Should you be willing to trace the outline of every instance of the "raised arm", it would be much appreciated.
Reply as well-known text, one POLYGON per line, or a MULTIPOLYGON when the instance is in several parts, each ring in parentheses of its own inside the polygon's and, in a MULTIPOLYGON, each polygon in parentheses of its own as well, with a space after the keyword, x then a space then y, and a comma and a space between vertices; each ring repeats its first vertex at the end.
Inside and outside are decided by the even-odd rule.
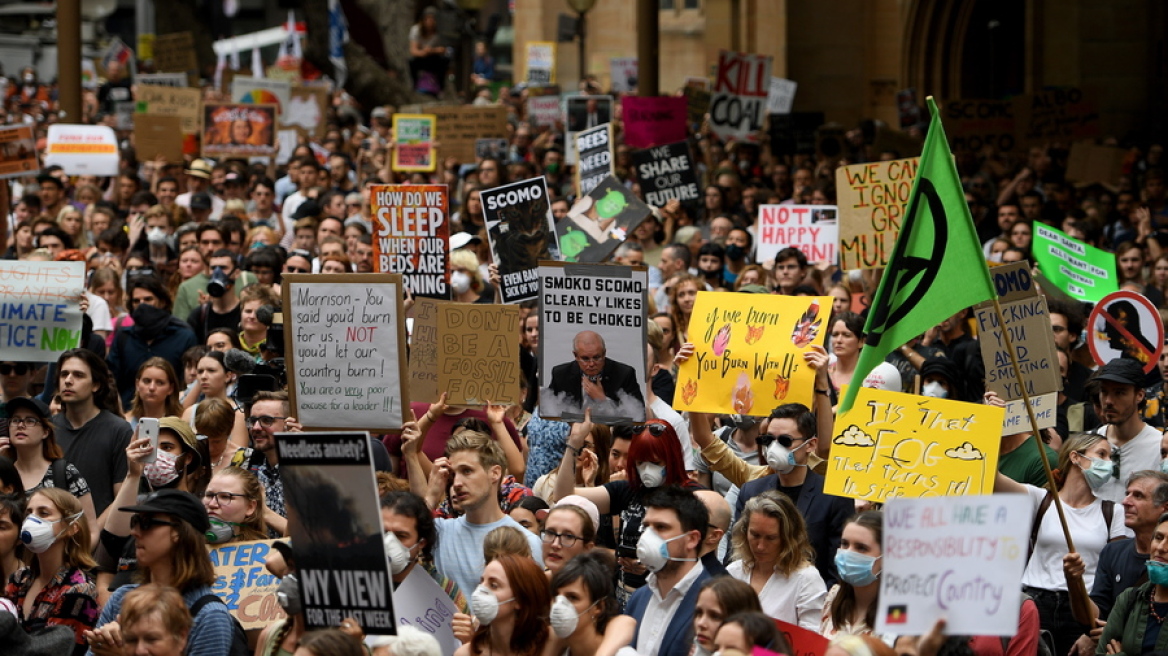
POLYGON ((491 404, 489 400, 485 410, 492 433, 492 437, 498 442, 506 457, 508 470, 518 481, 523 481, 526 467, 523 455, 508 431, 504 422, 507 406, 491 404))
POLYGON ((610 506, 610 499, 607 490, 603 487, 575 487, 576 475, 576 463, 577 457, 582 451, 585 440, 591 433, 593 425, 591 421, 591 410, 586 408, 584 421, 572 424, 564 454, 559 468, 554 490, 554 498, 560 499, 573 494, 583 496, 596 504, 600 513, 605 514, 609 512, 610 506))

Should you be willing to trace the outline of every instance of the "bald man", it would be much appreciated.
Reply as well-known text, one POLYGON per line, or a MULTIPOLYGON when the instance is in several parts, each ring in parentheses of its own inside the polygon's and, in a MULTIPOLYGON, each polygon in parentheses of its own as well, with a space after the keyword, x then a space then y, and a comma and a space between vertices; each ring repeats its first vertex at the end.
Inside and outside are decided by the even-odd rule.
POLYGON ((645 413, 640 377, 632 366, 607 358, 606 344, 602 336, 593 331, 582 331, 573 338, 573 361, 553 367, 549 386, 541 397, 541 409, 556 408, 559 414, 545 414, 551 417, 558 416, 571 418, 582 415, 585 408, 591 408, 593 421, 620 420, 644 421, 645 413))
POLYGON ((726 570, 718 558, 718 549, 723 537, 730 531, 731 517, 731 509, 725 498, 718 492, 711 490, 698 490, 694 493, 707 508, 709 515, 709 524, 707 528, 706 537, 699 549, 699 556, 704 567, 711 577, 720 576, 726 574, 726 570))

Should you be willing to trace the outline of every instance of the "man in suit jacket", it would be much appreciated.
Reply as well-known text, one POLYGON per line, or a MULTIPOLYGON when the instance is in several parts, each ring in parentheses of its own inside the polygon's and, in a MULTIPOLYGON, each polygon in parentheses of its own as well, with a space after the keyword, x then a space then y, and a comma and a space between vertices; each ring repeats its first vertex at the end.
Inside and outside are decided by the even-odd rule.
POLYGON ((541 400, 546 416, 556 416, 546 412, 549 406, 559 407, 561 414, 582 416, 585 407, 591 408, 594 416, 599 417, 625 418, 637 421, 644 421, 644 401, 641 389, 641 379, 634 368, 606 357, 606 345, 602 336, 592 331, 582 331, 576 335, 573 341, 574 361, 553 367, 548 391, 553 397, 544 396, 541 400))
POLYGON ((607 101, 602 104, 598 98, 591 97, 581 104, 579 101, 571 103, 569 107, 569 121, 568 132, 578 132, 611 122, 611 106, 607 101))
POLYGON ((688 656, 692 645, 689 638, 697 597, 702 585, 710 576, 700 562, 699 555, 710 517, 706 507, 691 490, 673 486, 656 489, 645 500, 645 516, 641 524, 643 532, 637 548, 641 562, 651 570, 646 585, 634 592, 624 613, 637 620, 638 626, 631 646, 642 656, 688 656), (651 552, 654 557, 648 558, 644 552, 651 552))
POLYGON ((849 498, 823 494, 824 477, 809 469, 808 459, 817 449, 816 416, 800 404, 786 404, 776 409, 758 439, 760 458, 776 473, 743 483, 736 503, 735 514, 736 521, 749 499, 767 490, 776 490, 788 496, 793 501, 805 520, 810 541, 815 553, 815 565, 829 588, 837 579, 834 562, 844 524, 855 512, 854 501, 849 498))

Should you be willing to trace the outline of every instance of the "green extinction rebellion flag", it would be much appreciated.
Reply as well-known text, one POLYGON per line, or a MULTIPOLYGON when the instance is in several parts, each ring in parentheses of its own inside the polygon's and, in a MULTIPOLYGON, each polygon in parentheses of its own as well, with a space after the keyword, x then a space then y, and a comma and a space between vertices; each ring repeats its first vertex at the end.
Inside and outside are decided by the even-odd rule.
POLYGON ((861 382, 891 351, 961 310, 994 297, 995 292, 934 99, 930 97, 927 102, 932 116, 901 230, 892 255, 871 305, 865 329, 866 337, 852 381, 838 410, 841 414, 851 408, 861 382))
POLYGON ((1080 301, 1097 302, 1109 294, 1118 290, 1118 279, 1115 254, 1093 247, 1069 236, 1061 231, 1035 222, 1032 250, 1035 260, 1043 277, 1068 295, 1080 301))

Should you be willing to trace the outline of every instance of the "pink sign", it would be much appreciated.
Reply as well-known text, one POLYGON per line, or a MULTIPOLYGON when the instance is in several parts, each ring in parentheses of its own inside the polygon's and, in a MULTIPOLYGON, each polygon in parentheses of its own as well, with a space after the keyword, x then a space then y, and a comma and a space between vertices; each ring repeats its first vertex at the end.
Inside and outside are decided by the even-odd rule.
POLYGON ((756 260, 761 263, 773 260, 779 251, 787 247, 795 247, 802 251, 810 262, 825 262, 836 263, 838 259, 838 227, 836 206, 779 204, 760 206, 758 219, 755 226, 757 244, 756 251, 756 260))
POLYGON ((650 97, 626 96, 621 99, 622 114, 625 128, 624 141, 631 148, 643 149, 686 140, 687 100, 683 97, 650 97))

